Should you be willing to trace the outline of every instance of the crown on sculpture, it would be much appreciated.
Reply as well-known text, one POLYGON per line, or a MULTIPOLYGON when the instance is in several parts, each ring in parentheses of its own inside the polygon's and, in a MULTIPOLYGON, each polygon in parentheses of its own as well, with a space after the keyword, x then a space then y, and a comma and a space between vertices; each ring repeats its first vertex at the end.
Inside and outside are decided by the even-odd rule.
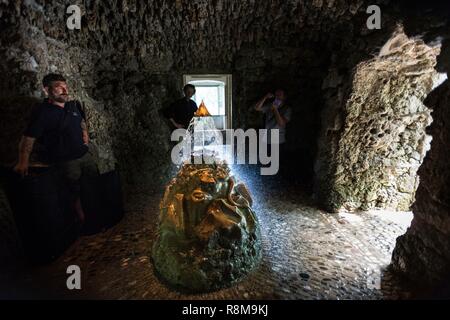
POLYGON ((194 115, 197 117, 202 117, 211 116, 211 115, 207 109, 205 105, 203 99, 198 109, 195 113, 194 115))

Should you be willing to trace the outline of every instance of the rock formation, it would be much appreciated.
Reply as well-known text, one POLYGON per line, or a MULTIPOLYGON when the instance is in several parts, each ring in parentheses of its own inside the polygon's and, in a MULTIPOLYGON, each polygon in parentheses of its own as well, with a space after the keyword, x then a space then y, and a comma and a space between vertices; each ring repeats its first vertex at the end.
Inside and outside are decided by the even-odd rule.
POLYGON ((230 175, 230 170, 225 163, 206 165, 184 164, 177 175, 166 188, 165 193, 160 205, 160 222, 158 239, 154 245, 152 255, 155 267, 159 274, 172 285, 191 291, 207 291, 217 289, 229 285, 251 271, 259 262, 261 255, 261 238, 257 218, 251 208, 252 200, 248 191, 244 184, 235 182, 235 178, 230 175))
POLYGON ((421 285, 426 285, 437 288, 450 288, 450 175, 449 165, 450 145, 450 85, 448 79, 443 85, 435 90, 426 100, 426 104, 433 108, 433 116, 434 120, 430 128, 429 132, 433 137, 431 148, 419 170, 420 182, 416 195, 416 201, 413 206, 414 218, 411 225, 406 234, 398 238, 396 247, 394 251, 392 261, 394 269, 421 285))
POLYGON ((353 90, 344 110, 344 123, 336 154, 332 156, 333 161, 331 173, 328 177, 330 188, 325 196, 329 209, 334 211, 342 208, 351 211, 360 209, 365 210, 377 207, 403 211, 408 211, 414 200, 414 195, 418 184, 417 171, 428 149, 431 137, 425 134, 425 128, 432 122, 431 111, 422 103, 429 93, 437 86, 440 78, 434 67, 440 51, 439 47, 429 47, 420 40, 409 39, 400 28, 381 50, 379 55, 373 59, 359 64, 356 70, 353 83, 353 90))

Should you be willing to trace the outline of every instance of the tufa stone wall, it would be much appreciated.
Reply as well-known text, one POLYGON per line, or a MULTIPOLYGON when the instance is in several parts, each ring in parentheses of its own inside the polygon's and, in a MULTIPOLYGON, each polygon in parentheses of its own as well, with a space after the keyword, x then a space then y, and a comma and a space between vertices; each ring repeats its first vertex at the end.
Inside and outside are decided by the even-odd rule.
POLYGON ((418 182, 416 173, 425 155, 430 138, 425 133, 425 129, 431 122, 430 112, 422 102, 440 78, 434 68, 439 49, 426 46, 421 40, 411 40, 400 29, 382 49, 378 57, 358 65, 354 76, 352 92, 340 117, 335 117, 336 126, 341 130, 337 148, 328 155, 332 161, 327 178, 328 189, 325 184, 319 192, 327 192, 320 198, 325 199, 327 208, 333 211, 343 209, 352 211, 360 209, 367 210, 376 207, 386 208, 394 210, 408 210, 413 201, 418 182))
MULTIPOLYGON (((289 1, 173 1, 169 0, 141 1, 34 1, 5 0, 0 2, 0 107, 1 111, 0 164, 10 167, 16 161, 17 145, 33 104, 42 97, 41 80, 47 72, 61 72, 67 77, 73 98, 83 101, 86 110, 91 139, 100 149, 102 172, 117 166, 130 193, 137 188, 146 192, 157 189, 170 178, 170 157, 169 131, 158 111, 181 95, 182 75, 186 73, 233 73, 234 97, 233 113, 235 126, 245 128, 261 126, 262 117, 250 110, 255 101, 268 90, 281 85, 289 91, 291 104, 295 107, 293 124, 289 129, 290 148, 308 155, 302 167, 311 166, 314 155, 316 135, 319 125, 317 117, 321 104, 320 88, 331 54, 358 62, 366 57, 392 23, 396 5, 385 1, 350 1, 338 0, 316 1, 295 0, 289 1), (367 5, 376 3, 386 6, 383 15, 383 30, 370 32, 365 27, 367 5), (66 27, 66 7, 78 3, 83 13, 81 30, 68 31, 66 27)), ((0 224, 11 219, 3 218, 8 212, 0 213, 0 224)), ((0 231, 9 230, 7 226, 0 225, 0 231)), ((349 61, 349 70, 355 65, 349 61)))
MULTIPOLYGON (((317 134, 309 134, 319 129, 317 113, 321 105, 320 88, 331 50, 354 50, 350 44, 365 28, 367 1, 276 1, 156 1, 152 2, 130 1, 90 1, 78 2, 83 12, 82 29, 73 31, 66 30, 66 7, 74 1, 7 1, 0 4, 2 19, 1 79, 0 98, 13 96, 36 97, 41 98, 40 81, 43 75, 51 71, 64 73, 68 77, 74 98, 84 101, 91 124, 91 136, 100 149, 106 171, 116 161, 126 181, 131 185, 149 183, 156 185, 165 178, 169 164, 169 132, 158 111, 181 95, 181 76, 186 73, 232 73, 234 81, 234 122, 236 127, 247 127, 261 126, 262 118, 250 110, 255 100, 277 85, 287 87, 296 110, 293 117, 301 125, 291 126, 291 141, 301 141, 291 144, 291 148, 311 152, 308 162, 312 162, 317 134)), ((364 32, 363 42, 378 32, 364 32)))
MULTIPOLYGON (((422 285, 432 286, 438 289, 435 293, 449 295, 450 281, 450 175, 448 160, 450 152, 450 84, 448 79, 444 84, 434 90, 425 101, 426 105, 432 109, 433 122, 427 131, 433 138, 430 150, 424 160, 423 165, 419 168, 420 183, 416 193, 416 201, 413 206, 414 217, 411 226, 403 236, 399 237, 392 258, 393 269, 422 285)), ((448 72, 450 68, 450 46, 448 40, 443 43, 441 56, 438 61, 438 69, 443 72, 448 72)))

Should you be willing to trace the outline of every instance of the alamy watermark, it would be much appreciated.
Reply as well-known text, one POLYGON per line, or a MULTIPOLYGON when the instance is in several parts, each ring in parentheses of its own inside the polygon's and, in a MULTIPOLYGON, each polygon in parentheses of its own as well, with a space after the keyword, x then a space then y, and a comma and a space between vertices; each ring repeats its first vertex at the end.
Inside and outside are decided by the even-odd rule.
POLYGON ((66 273, 70 275, 67 279, 66 281, 66 285, 69 290, 81 290, 81 270, 79 266, 77 265, 71 265, 67 267, 66 273))
POLYGON ((77 5, 71 5, 67 7, 66 12, 66 13, 71 15, 66 19, 66 25, 69 30, 76 30, 74 29, 80 30, 81 28, 81 10, 79 6, 77 5))
POLYGON ((381 29, 381 10, 379 6, 375 5, 371 5, 367 8, 366 13, 372 15, 367 19, 366 24, 366 25, 369 30, 377 29, 377 30, 381 29))
MULTIPOLYGON (((66 13, 71 15, 66 19, 66 25, 69 30, 76 30, 74 29, 81 30, 81 16, 82 16, 80 7, 77 5, 71 5, 66 8, 66 13)), ((366 25, 369 30, 381 29, 381 8, 377 5, 371 5, 366 8, 366 13, 370 15, 366 22, 366 25)))
POLYGON ((256 130, 251 128, 245 131, 242 129, 230 129, 224 130, 224 134, 217 130, 196 130, 192 133, 185 129, 177 129, 172 132, 171 140, 178 143, 174 146, 171 152, 171 158, 173 163, 177 165, 184 163, 203 164, 213 164, 214 162, 223 160, 225 155, 233 155, 227 159, 229 164, 234 164, 236 159, 236 164, 258 164, 258 159, 260 164, 267 166, 260 169, 261 175, 274 175, 278 172, 280 163, 279 144, 279 129, 273 129, 269 130, 265 129, 256 130), (223 135, 225 136, 225 141, 223 141, 223 135))

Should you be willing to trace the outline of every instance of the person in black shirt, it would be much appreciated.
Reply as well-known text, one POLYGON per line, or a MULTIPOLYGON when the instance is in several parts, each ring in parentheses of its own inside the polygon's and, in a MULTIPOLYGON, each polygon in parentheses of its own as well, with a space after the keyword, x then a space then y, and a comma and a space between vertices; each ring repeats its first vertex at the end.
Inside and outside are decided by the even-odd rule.
POLYGON ((31 119, 21 139, 19 146, 19 160, 13 170, 22 176, 27 176, 32 150, 38 162, 57 166, 67 180, 74 196, 74 204, 81 221, 84 217, 79 196, 79 180, 82 174, 98 175, 98 170, 92 151, 89 147, 89 139, 84 114, 75 101, 69 101, 68 88, 65 78, 58 74, 49 74, 44 77, 43 82, 44 91, 48 97, 41 104, 37 105, 33 111, 31 119))
POLYGON ((182 98, 176 101, 168 108, 164 112, 164 116, 169 119, 174 128, 173 129, 183 128, 186 129, 188 128, 189 124, 198 108, 196 103, 191 99, 195 92, 195 86, 191 84, 184 85, 183 91, 185 96, 182 98))

